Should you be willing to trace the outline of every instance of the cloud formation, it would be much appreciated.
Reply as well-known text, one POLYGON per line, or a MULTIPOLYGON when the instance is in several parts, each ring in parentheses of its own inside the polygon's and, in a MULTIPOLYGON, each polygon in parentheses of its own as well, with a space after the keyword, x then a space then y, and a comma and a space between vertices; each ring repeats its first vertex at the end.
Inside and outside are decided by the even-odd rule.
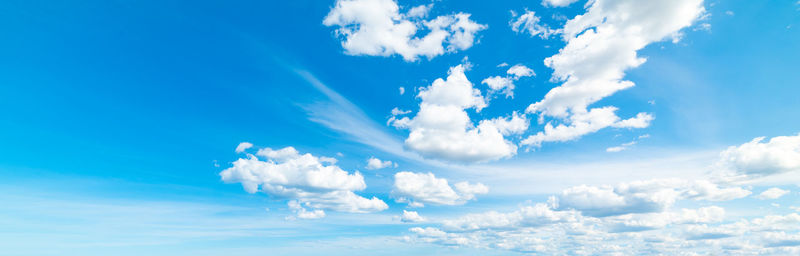
POLYGON ((481 120, 476 127, 465 110, 472 109, 478 112, 487 106, 486 100, 467 78, 465 74, 466 64, 462 64, 451 68, 446 79, 436 79, 430 86, 420 88, 417 98, 421 99, 418 112, 412 118, 393 115, 388 123, 398 128, 411 130, 405 142, 407 147, 427 157, 462 162, 483 162, 513 156, 517 150, 517 146, 503 137, 507 135, 523 133, 527 128, 528 121, 525 116, 513 113, 511 117, 499 117, 487 120, 481 120))
POLYGON ((381 200, 375 197, 369 199, 357 195, 353 192, 367 188, 363 176, 357 172, 351 174, 335 165, 336 159, 324 157, 317 157, 307 153, 301 155, 293 146, 277 150, 266 148, 259 149, 255 155, 247 154, 247 158, 241 158, 233 162, 233 166, 223 170, 220 174, 222 180, 227 183, 241 183, 244 189, 249 193, 263 192, 277 199, 289 199, 289 208, 296 213, 298 218, 310 219, 324 217, 323 209, 343 212, 360 213, 383 211, 389 207, 381 200), (305 207, 313 209, 308 212, 305 207), (258 157, 266 159, 261 161, 258 157))
MULTIPOLYGON (((563 141, 572 140, 607 127, 630 128, 645 128, 653 120, 653 116, 646 113, 640 113, 635 117, 623 120, 614 113, 617 108, 610 107, 589 108, 590 105, 621 90, 634 86, 634 82, 623 80, 625 71, 643 64, 645 59, 637 56, 637 51, 651 43, 669 39, 676 41, 680 38, 681 29, 688 27, 702 15, 705 11, 701 0, 684 0, 674 1, 664 0, 643 2, 630 0, 598 0, 589 2, 586 13, 577 16, 567 22, 561 31, 566 44, 557 54, 546 59, 544 64, 553 69, 553 81, 564 82, 549 91, 541 101, 532 104, 526 109, 527 113, 540 115, 539 122, 544 122, 544 117, 552 117, 562 123, 555 125, 548 121, 543 131, 529 137, 521 144, 539 146, 542 142, 563 141)), ((566 5, 570 1, 545 1, 550 5, 566 5)))
POLYGON ((774 187, 764 191, 757 196, 756 196, 758 199, 767 200, 777 199, 791 192, 789 190, 785 190, 775 187, 774 187))
POLYGON ((452 188, 446 179, 442 178, 436 178, 433 173, 397 172, 395 176, 394 188, 392 194, 401 202, 409 203, 409 206, 416 207, 421 207, 425 204, 444 205, 460 205, 474 199, 476 195, 488 193, 488 187, 480 183, 473 184, 466 182, 455 183, 452 188))
POLYGON ((756 178, 779 174, 794 172, 800 171, 800 134, 792 136, 780 136, 774 137, 767 141, 765 137, 759 137, 755 138, 751 141, 738 146, 732 146, 728 148, 720 154, 720 159, 717 164, 725 178, 731 181, 748 181, 756 178))
POLYGON ((512 12, 513 18, 509 23, 513 31, 519 33, 528 33, 531 37, 538 36, 543 39, 547 39, 556 34, 560 33, 560 30, 556 29, 552 29, 546 25, 540 23, 540 17, 536 16, 535 12, 527 10, 525 10, 525 13, 517 17, 516 13, 512 12))
POLYGON ((337 26, 336 34, 343 38, 342 46, 347 54, 354 55, 387 56, 398 54, 406 61, 415 61, 422 55, 429 59, 447 52, 453 52, 470 48, 475 40, 476 33, 481 30, 486 29, 486 25, 478 24, 470 19, 470 14, 462 13, 440 16, 432 19, 424 20, 433 5, 423 5, 412 8, 405 13, 401 13, 397 2, 393 0, 338 0, 333 8, 323 20, 324 26, 337 26), (424 36, 418 38, 419 31, 428 31, 424 36))
POLYGON ((426 219, 422 217, 415 211, 411 211, 403 210, 403 214, 401 216, 401 221, 404 222, 408 223, 421 222, 426 221, 426 219))
POLYGON ((489 93, 501 93, 509 97, 513 97, 513 91, 515 88, 514 81, 518 80, 523 77, 536 76, 533 70, 521 64, 518 64, 511 67, 507 70, 507 76, 495 76, 484 79, 481 83, 486 85, 490 88, 489 93))

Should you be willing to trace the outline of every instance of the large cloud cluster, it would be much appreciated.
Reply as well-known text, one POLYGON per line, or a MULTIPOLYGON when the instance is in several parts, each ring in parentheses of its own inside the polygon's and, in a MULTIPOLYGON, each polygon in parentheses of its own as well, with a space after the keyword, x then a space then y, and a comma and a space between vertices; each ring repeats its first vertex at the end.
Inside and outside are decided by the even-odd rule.
POLYGON ((417 96, 421 101, 418 112, 412 118, 393 116, 389 122, 396 127, 411 130, 405 142, 407 147, 427 157, 463 162, 481 162, 513 156, 517 150, 517 145, 505 139, 504 135, 518 134, 527 130, 528 122, 525 116, 514 113, 508 118, 499 117, 494 119, 481 120, 476 127, 466 110, 473 109, 478 112, 487 106, 486 100, 467 78, 465 72, 468 66, 464 64, 450 68, 446 79, 436 79, 430 86, 421 88, 417 96))
MULTIPOLYGON (((679 40, 681 29, 688 27, 705 12, 701 0, 680 0, 676 1, 662 0, 645 2, 630 0, 597 0, 589 2, 586 13, 569 20, 560 32, 567 44, 558 54, 545 59, 545 64, 553 70, 553 80, 564 82, 559 86, 551 89, 542 100, 532 104, 526 109, 526 113, 539 114, 541 123, 547 117, 557 118, 561 124, 547 123, 544 130, 525 139, 521 144, 538 146, 545 142, 572 140, 607 127, 630 128, 646 128, 653 119, 652 114, 640 113, 629 119, 619 118, 614 112, 618 109, 614 107, 604 107, 590 108, 590 105, 621 90, 632 87, 634 83, 623 79, 626 70, 636 67, 644 63, 645 59, 637 56, 637 51, 651 43, 668 39, 679 40)), ((563 6, 571 1, 545 1, 550 5, 563 6)))
POLYGON ((424 20, 432 6, 426 5, 414 7, 404 13, 400 13, 400 8, 395 0, 338 0, 334 7, 324 19, 323 24, 327 26, 338 26, 336 33, 344 38, 342 44, 347 54, 381 56, 400 55, 407 61, 417 60, 421 55, 430 58, 449 52, 468 49, 473 45, 477 32, 488 27, 477 23, 470 19, 470 14, 462 13, 440 16, 432 19, 424 20), (416 36, 423 30, 427 30, 426 34, 421 37, 416 36))

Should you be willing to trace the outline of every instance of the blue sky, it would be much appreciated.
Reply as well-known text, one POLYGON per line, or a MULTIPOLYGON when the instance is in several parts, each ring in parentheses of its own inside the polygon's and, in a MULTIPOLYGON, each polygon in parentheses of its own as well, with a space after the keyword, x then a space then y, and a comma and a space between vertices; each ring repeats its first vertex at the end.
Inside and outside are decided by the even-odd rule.
POLYGON ((404 255, 408 254, 471 255, 655 253, 800 254, 800 193, 800 99, 800 49, 800 1, 659 1, 638 5, 624 0, 568 1, 449 1, 333 0, 329 1, 245 1, 233 3, 162 1, 92 1, 70 2, 7 1, 0 5, 0 92, 0 224, 0 245, 8 255, 320 255, 404 255), (494 90, 487 78, 505 81, 494 90), (523 67, 531 72, 513 73, 511 67, 523 67), (548 132, 547 124, 564 130, 548 132))

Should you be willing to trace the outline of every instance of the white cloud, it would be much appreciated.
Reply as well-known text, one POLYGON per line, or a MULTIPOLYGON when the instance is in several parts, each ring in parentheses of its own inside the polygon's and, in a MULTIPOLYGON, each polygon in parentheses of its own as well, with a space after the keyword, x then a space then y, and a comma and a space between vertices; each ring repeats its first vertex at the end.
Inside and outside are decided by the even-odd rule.
POLYGON ((325 217, 325 211, 317 209, 309 211, 302 206, 297 200, 292 200, 287 203, 289 207, 295 214, 295 216, 290 216, 286 219, 293 220, 294 218, 303 219, 317 219, 325 217))
POLYGON ((604 107, 600 108, 593 108, 587 112, 574 112, 568 118, 568 125, 560 124, 554 127, 550 121, 545 125, 544 130, 528 137, 520 143, 526 145, 540 146, 544 142, 562 142, 576 140, 584 135, 596 132, 606 127, 629 128, 640 128, 648 126, 654 118, 651 114, 641 113, 633 118, 622 120, 615 114, 617 107, 604 107))
POLYGON ((242 142, 236 147, 235 152, 237 153, 241 153, 250 148, 254 145, 248 142, 242 142))
POLYGON ((399 87, 399 93, 400 95, 404 95, 405 91, 405 88, 403 87, 399 87))
POLYGON ((626 70, 637 67, 645 62, 645 59, 637 56, 637 51, 649 44, 670 38, 679 39, 681 29, 689 26, 700 17, 705 11, 701 0, 663 0, 642 2, 631 0, 610 1, 606 0, 589 1, 587 12, 568 21, 563 28, 562 35, 567 44, 558 54, 545 59, 545 64, 553 70, 553 81, 564 81, 561 85, 550 90, 541 101, 531 104, 525 112, 540 114, 540 122, 546 117, 553 117, 565 122, 555 127, 548 122, 544 131, 530 137, 523 144, 536 146, 543 142, 572 140, 610 126, 617 127, 640 128, 646 127, 653 118, 652 115, 641 113, 634 118, 618 121, 619 117, 613 113, 616 108, 606 107, 587 109, 590 105, 621 90, 634 86, 633 82, 623 80, 626 70))
POLYGON ((764 143, 765 137, 758 137, 747 143, 737 146, 731 146, 720 154, 720 159, 717 165, 730 180, 744 180, 778 174, 800 171, 800 134, 793 136, 778 136, 772 138, 764 143))
POLYGON ((471 184, 467 182, 461 182, 454 184, 455 189, 449 185, 447 180, 443 178, 437 178, 431 173, 399 172, 395 174, 394 190, 392 192, 399 202, 407 202, 416 206, 423 206, 424 204, 447 205, 460 205, 466 203, 467 201, 475 199, 475 195, 488 193, 488 187, 480 183, 475 184, 471 184))
POLYGON ((764 200, 773 199, 777 199, 791 192, 789 190, 785 190, 775 187, 769 189, 764 191, 757 196, 757 198, 764 200))
POLYGON ((514 134, 520 134, 527 130, 529 126, 530 121, 525 116, 514 111, 510 118, 506 118, 500 117, 493 119, 480 121, 483 122, 490 122, 502 135, 506 136, 514 134))
POLYGON ((414 7, 413 7, 407 12, 407 16, 410 17, 417 17, 422 18, 427 17, 428 13, 429 13, 433 6, 433 4, 430 4, 426 5, 421 5, 414 7))
MULTIPOLYGON (((521 33, 527 33, 531 36, 539 36, 540 38, 547 39, 552 35, 560 33, 560 31, 552 29, 547 26, 540 23, 540 18, 534 14, 535 12, 526 10, 525 13, 516 18, 511 20, 509 24, 514 32, 521 33)), ((516 16, 514 12, 512 12, 513 16, 516 16)))
POLYGON ((543 6, 556 7, 565 7, 575 2, 577 2, 577 0, 543 0, 542 3, 543 6))
POLYGON ((555 211, 545 204, 537 204, 533 206, 524 206, 517 210, 509 213, 501 213, 493 211, 477 214, 468 214, 458 219, 442 221, 443 226, 446 230, 457 231, 462 231, 492 229, 505 229, 525 227, 534 227, 561 222, 568 222, 575 221, 579 216, 576 212, 568 211, 555 211))
POLYGON ((336 33, 343 38, 342 46, 347 54, 356 55, 387 56, 398 54, 408 61, 416 61, 421 55, 429 59, 447 52, 453 52, 470 48, 475 40, 475 34, 487 27, 470 20, 470 14, 463 13, 441 16, 428 20, 423 20, 427 15, 432 5, 423 5, 412 8, 406 13, 401 13, 398 4, 393 0, 338 0, 330 12, 323 20, 323 24, 327 26, 337 26, 336 33), (415 36, 422 31, 428 31, 422 38, 415 36))
POLYGON ((677 179, 658 179, 623 183, 616 186, 590 186, 582 185, 566 189, 558 197, 558 209, 572 209, 580 211, 585 215, 602 217, 636 213, 648 213, 663 212, 680 199, 690 199, 710 201, 726 201, 744 197, 749 195, 750 191, 737 187, 721 188, 717 185, 705 180, 689 181, 677 179))
POLYGON ((364 168, 372 170, 381 169, 394 166, 398 166, 394 163, 390 161, 382 161, 379 159, 374 157, 370 157, 367 161, 367 166, 364 168))
POLYGON ((326 209, 344 212, 363 213, 380 211, 389 208, 383 201, 375 197, 368 199, 357 195, 352 191, 358 191, 366 188, 363 176, 358 172, 351 174, 334 165, 336 159, 317 157, 310 154, 301 154, 291 146, 278 150, 267 148, 261 149, 255 154, 267 160, 261 161, 257 156, 249 154, 247 158, 241 158, 233 162, 233 166, 224 170, 220 174, 222 181, 229 183, 241 183, 246 192, 253 193, 261 191, 277 199, 288 199, 297 202, 288 204, 297 213, 299 218, 308 218, 316 216, 325 216, 316 210, 326 209), (302 206, 313 208, 309 213, 302 206))
POLYGON ((519 78, 524 77, 535 76, 535 72, 531 69, 521 64, 516 64, 507 70, 507 74, 511 75, 514 77, 519 78))
MULTIPOLYGON (((483 162, 508 157, 515 155, 518 147, 503 137, 503 132, 517 132, 516 128, 508 129, 513 126, 497 126, 508 124, 496 119, 492 120, 481 120, 476 128, 465 110, 474 108, 476 113, 488 105, 479 90, 475 89, 464 73, 467 67, 463 64, 451 68, 446 80, 440 78, 435 80, 430 86, 421 88, 417 96, 421 100, 419 110, 413 118, 406 117, 398 118, 394 116, 388 122, 395 127, 411 130, 405 142, 407 147, 427 157, 438 158, 452 161, 469 162, 483 162)), ((517 125, 525 122, 525 117, 514 115, 509 122, 517 125)))
POLYGON ((421 222, 426 221, 426 219, 422 217, 415 211, 411 211, 403 210, 403 213, 401 217, 401 221, 406 223, 421 222))
POLYGON ((402 110, 396 107, 391 110, 391 115, 394 116, 402 115, 410 113, 411 111, 406 110, 402 110))
POLYGON ((515 88, 514 81, 524 77, 536 76, 533 70, 521 64, 517 64, 508 69, 507 72, 508 76, 495 76, 487 78, 482 81, 482 84, 486 84, 490 89, 490 93, 495 93, 499 92, 503 94, 507 97, 513 97, 513 91, 515 88))

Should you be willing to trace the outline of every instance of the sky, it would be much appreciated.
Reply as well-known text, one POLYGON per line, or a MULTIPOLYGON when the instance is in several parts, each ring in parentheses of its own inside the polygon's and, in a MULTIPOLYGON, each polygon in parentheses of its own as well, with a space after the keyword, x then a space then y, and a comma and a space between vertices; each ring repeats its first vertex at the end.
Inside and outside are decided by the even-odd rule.
POLYGON ((793 0, 765 1, 652 0, 511 0, 507 1, 355 0, 295 1, 8 1, 0 3, 0 188, 0 255, 689 255, 800 255, 800 41, 800 2, 793 0))

